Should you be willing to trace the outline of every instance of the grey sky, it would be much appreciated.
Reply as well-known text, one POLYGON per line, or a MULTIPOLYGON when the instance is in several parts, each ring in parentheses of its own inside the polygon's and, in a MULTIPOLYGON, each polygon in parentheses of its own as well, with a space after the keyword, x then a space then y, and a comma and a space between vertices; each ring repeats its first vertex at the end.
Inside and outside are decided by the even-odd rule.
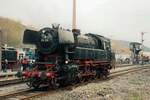
MULTIPOLYGON (((144 31, 145 32, 149 32, 143 36, 145 40, 144 43, 145 45, 150 47, 150 0, 77 0, 77 27, 81 29, 84 32, 91 32, 99 34, 116 39, 132 41, 140 41, 140 32, 144 31)), ((26 25, 37 27, 39 27, 50 26, 52 22, 53 23, 59 23, 65 28, 71 28, 72 18, 72 0, 0 0, 0 16, 8 17, 9 18, 14 19, 21 22, 26 25)))

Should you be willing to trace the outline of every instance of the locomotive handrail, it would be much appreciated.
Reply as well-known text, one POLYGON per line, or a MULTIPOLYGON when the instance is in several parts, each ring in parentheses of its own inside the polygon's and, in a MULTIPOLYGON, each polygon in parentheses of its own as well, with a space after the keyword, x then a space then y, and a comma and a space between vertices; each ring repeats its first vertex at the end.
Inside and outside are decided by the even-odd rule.
POLYGON ((77 48, 82 49, 93 50, 102 51, 106 51, 102 49, 89 48, 81 47, 77 47, 77 48))
POLYGON ((35 62, 35 64, 52 64, 54 63, 46 62, 35 62))
POLYGON ((73 52, 65 52, 68 53, 75 53, 73 52))

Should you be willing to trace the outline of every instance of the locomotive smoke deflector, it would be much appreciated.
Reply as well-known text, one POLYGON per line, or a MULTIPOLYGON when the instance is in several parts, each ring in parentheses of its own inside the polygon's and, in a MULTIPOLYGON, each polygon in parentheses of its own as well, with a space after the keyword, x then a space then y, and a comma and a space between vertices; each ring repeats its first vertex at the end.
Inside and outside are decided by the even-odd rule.
POLYGON ((23 42, 25 44, 36 44, 38 42, 39 36, 38 34, 40 34, 36 31, 27 29, 24 31, 23 42))

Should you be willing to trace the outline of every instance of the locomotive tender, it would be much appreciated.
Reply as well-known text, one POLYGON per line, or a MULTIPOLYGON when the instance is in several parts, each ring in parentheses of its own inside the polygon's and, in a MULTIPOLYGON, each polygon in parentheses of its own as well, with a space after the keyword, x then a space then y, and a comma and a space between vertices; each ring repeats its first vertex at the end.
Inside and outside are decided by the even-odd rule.
POLYGON ((44 28, 39 31, 29 30, 30 29, 25 30, 23 39, 23 43, 26 44, 34 44, 36 47, 36 58, 34 67, 31 71, 27 71, 23 72, 22 73, 23 78, 28 80, 28 85, 31 87, 37 88, 43 86, 60 86, 62 85, 71 83, 84 81, 90 78, 96 78, 105 77, 109 74, 109 70, 113 67, 114 53, 112 53, 111 48, 110 40, 100 35, 92 34, 93 33, 84 34, 80 34, 80 31, 76 29, 72 30, 73 31, 65 30, 53 26, 52 28, 44 28))

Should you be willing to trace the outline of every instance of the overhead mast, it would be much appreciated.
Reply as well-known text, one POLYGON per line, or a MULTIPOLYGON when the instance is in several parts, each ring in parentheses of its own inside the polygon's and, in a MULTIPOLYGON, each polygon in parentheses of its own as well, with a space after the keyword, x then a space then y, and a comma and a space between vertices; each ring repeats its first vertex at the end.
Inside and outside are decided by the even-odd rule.
POLYGON ((145 33, 148 33, 146 32, 141 32, 141 46, 142 44, 141 56, 142 64, 144 64, 143 59, 144 46, 143 44, 144 40, 143 37, 145 33))

